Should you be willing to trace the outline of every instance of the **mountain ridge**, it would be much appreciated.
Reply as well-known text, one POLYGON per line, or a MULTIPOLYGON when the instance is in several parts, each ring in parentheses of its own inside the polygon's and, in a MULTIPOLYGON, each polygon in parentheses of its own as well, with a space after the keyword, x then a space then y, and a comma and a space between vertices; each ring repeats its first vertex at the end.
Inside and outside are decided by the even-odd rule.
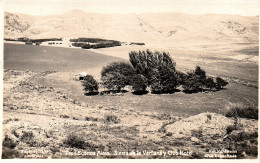
POLYGON ((91 13, 78 10, 74 10, 58 15, 36 16, 22 14, 18 14, 7 12, 4 13, 4 38, 16 38, 20 37, 37 38, 70 37, 68 38, 85 37, 112 39, 121 41, 156 42, 163 42, 167 41, 174 42, 195 42, 199 41, 204 42, 213 42, 211 41, 222 42, 228 41, 233 42, 258 42, 259 36, 258 32, 259 26, 259 16, 247 16, 220 14, 211 14, 193 15, 178 13, 147 13, 137 14, 133 13, 125 14, 113 14, 91 13))

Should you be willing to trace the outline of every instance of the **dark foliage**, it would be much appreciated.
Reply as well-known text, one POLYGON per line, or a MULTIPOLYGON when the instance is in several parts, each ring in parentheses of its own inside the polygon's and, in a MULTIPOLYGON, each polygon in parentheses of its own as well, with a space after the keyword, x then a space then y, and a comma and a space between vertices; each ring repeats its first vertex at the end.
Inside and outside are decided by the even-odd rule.
POLYGON ((83 79, 82 84, 83 82, 84 89, 87 93, 87 94, 91 93, 89 94, 93 93, 98 92, 98 87, 99 89, 98 83, 93 77, 92 75, 86 75, 83 79))
POLYGON ((113 42, 114 41, 115 43, 115 40, 110 40, 95 38, 79 38, 77 39, 70 39, 70 42, 86 42, 93 43, 108 42, 108 41, 113 42))
POLYGON ((228 85, 228 82, 221 78, 222 77, 217 77, 216 80, 216 87, 217 89, 221 89, 225 86, 228 85))
POLYGON ((146 44, 145 43, 133 42, 131 42, 130 45, 138 45, 142 46, 146 44))
POLYGON ((210 88, 208 89, 213 90, 211 89, 216 87, 216 84, 213 79, 214 78, 208 77, 207 76, 205 84, 206 88, 210 88))
POLYGON ((237 129, 238 128, 234 125, 230 125, 228 126, 227 126, 226 130, 227 134, 229 134, 233 131, 237 129))
POLYGON ((160 66, 158 69, 158 73, 155 73, 155 76, 153 78, 154 81, 156 81, 151 84, 151 89, 152 93, 171 93, 175 92, 176 86, 178 85, 176 73, 174 70, 168 67, 164 66, 160 66))
POLYGON ((102 150, 104 149, 104 146, 100 145, 95 145, 85 141, 83 138, 75 135, 73 135, 72 134, 68 136, 63 142, 64 144, 69 146, 73 148, 86 149, 91 151, 102 150))
POLYGON ((203 87, 204 85, 205 87, 206 79, 206 74, 205 70, 202 69, 198 66, 197 65, 194 72, 195 76, 196 74, 198 78, 197 81, 200 86, 201 90, 203 87))
POLYGON ((101 77, 102 82, 105 88, 110 89, 108 90, 120 91, 126 86, 129 81, 126 76, 123 75, 118 72, 109 72, 111 73, 106 73, 105 75, 101 77))
POLYGON ((123 62, 113 62, 107 65, 108 66, 103 67, 101 74, 101 79, 103 84, 107 89, 112 90, 119 90, 119 91, 127 85, 129 85, 131 81, 133 76, 136 74, 134 69, 129 63, 123 62))
POLYGON ((15 148, 17 144, 11 139, 7 136, 6 135, 3 141, 3 145, 2 143, 3 146, 11 149, 15 148))
POLYGON ((183 84, 184 92, 190 93, 194 93, 200 91, 201 87, 200 79, 199 76, 194 73, 188 73, 188 75, 187 75, 185 80, 183 84))
POLYGON ((94 49, 105 48, 117 46, 121 46, 121 42, 113 40, 109 40, 93 38, 79 38, 77 39, 70 39, 70 40, 72 43, 73 41, 72 46, 84 48, 82 49, 94 49), (89 43, 94 43, 92 44, 89 43))
POLYGON ((16 40, 15 41, 29 42, 34 43, 40 42, 55 41, 62 41, 62 38, 53 38, 39 39, 31 39, 24 37, 20 37, 22 38, 19 38, 16 40))
POLYGON ((180 71, 176 71, 176 76, 178 77, 176 77, 178 85, 179 86, 184 84, 186 77, 187 79, 187 74, 180 71))
POLYGON ((145 50, 147 51, 141 51, 137 52, 132 50, 129 54, 130 61, 133 66, 138 74, 140 74, 147 78, 148 82, 148 85, 151 86, 151 89, 153 93, 168 93, 173 92, 178 84, 177 78, 177 74, 175 68, 175 63, 172 58, 171 58, 169 53, 154 51, 156 52, 152 52, 149 50, 145 50))
POLYGON ((147 51, 141 51, 137 52, 135 51, 131 51, 129 54, 130 61, 133 66, 137 72, 138 74, 142 74, 144 76, 148 79, 148 84, 151 85, 152 83, 151 75, 152 75, 154 71, 157 71, 159 67, 166 67, 175 71, 175 63, 170 56, 169 53, 161 52, 163 53, 157 52, 159 51, 154 52, 154 53, 149 50, 145 50, 147 51))
POLYGON ((113 115, 108 115, 106 116, 105 117, 105 121, 110 122, 117 124, 120 123, 120 120, 117 116, 113 115))
POLYGON ((216 83, 215 83, 213 78, 209 77, 206 76, 206 72, 198 66, 197 65, 194 71, 189 73, 183 77, 184 79, 182 83, 184 90, 184 92, 190 93, 194 93, 197 92, 202 91, 206 88, 207 88, 211 90, 216 87, 216 83))
POLYGON ((239 117, 243 118, 254 119, 258 120, 258 109, 253 107, 247 106, 249 107, 243 106, 236 105, 238 106, 234 106, 229 109, 225 115, 227 117, 239 117))
POLYGON ((144 76, 140 74, 137 74, 133 76, 131 81, 132 89, 136 92, 145 92, 145 91, 147 87, 147 80, 144 76))
POLYGON ((32 132, 33 131, 28 131, 27 133, 26 131, 24 132, 23 133, 20 139, 22 139, 20 140, 26 143, 30 141, 34 138, 34 136, 32 132))

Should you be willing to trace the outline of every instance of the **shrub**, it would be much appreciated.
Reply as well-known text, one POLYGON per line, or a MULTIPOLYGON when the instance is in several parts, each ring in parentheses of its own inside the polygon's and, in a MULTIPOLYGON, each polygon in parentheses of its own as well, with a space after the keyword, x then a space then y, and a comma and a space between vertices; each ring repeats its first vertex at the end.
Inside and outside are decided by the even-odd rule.
POLYGON ((30 142, 34 137, 33 133, 31 132, 33 131, 27 131, 29 132, 26 131, 24 132, 23 133, 20 139, 22 139, 20 140, 26 143, 30 142))
POLYGON ((133 76, 136 74, 134 69, 129 63, 121 62, 113 62, 107 65, 108 66, 103 67, 101 74, 101 79, 103 84, 107 89, 114 90, 119 90, 119 91, 127 85, 129 85, 133 76))
POLYGON ((98 92, 98 87, 99 89, 98 84, 98 82, 94 79, 92 75, 86 75, 83 79, 82 83, 83 81, 84 90, 88 93, 98 92))
POLYGON ((176 77, 178 85, 178 86, 183 85, 187 76, 187 74, 180 71, 176 71, 176 76, 178 77, 176 77))
POLYGON ((71 118, 69 116, 65 115, 60 115, 60 118, 71 118))
POLYGON ((256 119, 257 121, 258 117, 258 109, 250 106, 245 106, 241 104, 232 104, 228 109, 225 115, 227 117, 234 117, 234 118, 238 117, 252 119, 256 119))
POLYGON ((152 83, 151 88, 152 93, 173 93, 175 91, 177 84, 176 75, 175 77, 175 72, 165 67, 159 69, 159 76, 156 76, 156 78, 155 82, 152 83))
POLYGON ((106 115, 105 117, 105 121, 115 123, 115 124, 120 123, 120 120, 117 116, 113 115, 106 115))
POLYGON ((203 87, 207 87, 208 82, 210 82, 211 79, 206 77, 206 72, 198 66, 196 66, 195 70, 192 72, 188 73, 188 75, 186 75, 186 77, 183 83, 183 87, 186 92, 195 92, 202 91, 203 89, 203 87), (208 79, 209 81, 207 81, 208 79))
POLYGON ((7 136, 6 135, 3 141, 3 145, 2 143, 3 147, 6 147, 11 149, 14 149, 15 148, 17 144, 11 139, 7 136))
POLYGON ((17 150, 4 147, 2 149, 2 159, 9 159, 16 158, 14 159, 20 158, 24 158, 24 154, 22 153, 17 150))
POLYGON ((216 87, 217 89, 221 89, 225 86, 228 85, 228 82, 223 79, 219 77, 217 77, 216 80, 216 87))
POLYGON ((138 75, 134 75, 131 82, 132 88, 135 92, 142 92, 146 90, 147 86, 148 82, 147 84, 147 80, 143 75, 139 74, 136 74, 138 75))
POLYGON ((112 73, 107 73, 104 77, 103 75, 101 79, 102 81, 102 85, 103 83, 104 87, 110 90, 119 91, 127 85, 128 81, 128 79, 123 75, 118 72, 110 72, 112 73))
POLYGON ((226 130, 227 134, 231 133, 232 131, 237 129, 238 128, 234 125, 230 125, 228 126, 227 126, 226 130))
POLYGON ((62 142, 66 145, 68 145, 73 148, 86 149, 86 144, 84 140, 82 140, 82 138, 78 136, 74 135, 70 135, 62 142))
POLYGON ((188 73, 188 75, 187 75, 185 80, 183 84, 184 91, 187 92, 198 92, 200 89, 201 85, 200 81, 199 76, 193 73, 188 73))
POLYGON ((207 89, 208 87, 211 91, 213 87, 214 89, 216 87, 216 83, 214 82, 213 78, 209 77, 206 79, 205 85, 207 89))
POLYGON ((89 117, 85 117, 85 120, 88 121, 98 121, 98 118, 89 117))

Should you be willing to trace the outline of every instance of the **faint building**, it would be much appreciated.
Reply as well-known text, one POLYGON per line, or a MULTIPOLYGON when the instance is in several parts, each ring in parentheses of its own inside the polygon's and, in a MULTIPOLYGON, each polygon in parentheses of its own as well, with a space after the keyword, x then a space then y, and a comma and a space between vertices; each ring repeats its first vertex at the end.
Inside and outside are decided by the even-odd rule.
POLYGON ((89 75, 85 72, 81 72, 75 75, 75 80, 79 81, 77 80, 83 80, 86 75, 89 75))

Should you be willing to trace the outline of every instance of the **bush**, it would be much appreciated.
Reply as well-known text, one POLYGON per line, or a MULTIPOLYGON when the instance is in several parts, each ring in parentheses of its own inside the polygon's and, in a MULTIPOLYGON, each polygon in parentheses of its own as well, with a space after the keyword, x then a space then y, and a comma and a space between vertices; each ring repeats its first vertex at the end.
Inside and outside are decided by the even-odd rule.
POLYGON ((69 147, 81 149, 86 149, 90 151, 103 150, 104 148, 104 146, 100 145, 96 145, 85 141, 82 137, 76 135, 70 134, 70 136, 69 134, 65 140, 63 140, 63 142, 64 144, 69 146, 69 147))
POLYGON ((131 80, 134 75, 136 74, 134 69, 129 63, 121 62, 113 62, 107 65, 108 66, 103 67, 101 74, 101 79, 103 84, 107 89, 112 90, 117 90, 119 91, 127 85, 130 85, 131 80))
POLYGON ((10 148, 10 149, 14 149, 15 148, 17 144, 11 139, 7 136, 5 136, 5 137, 2 144, 4 148, 5 147, 10 148))
POLYGON ((204 85, 205 87, 206 79, 206 74, 205 70, 201 69, 200 66, 196 66, 194 73, 195 74, 198 76, 198 80, 201 90, 203 87, 204 85))
POLYGON ((24 132, 23 133, 20 139, 21 139, 22 142, 27 143, 31 141, 32 141, 32 140, 34 137, 33 133, 31 132, 33 131, 28 131, 27 133, 26 131, 24 132))
POLYGON ((115 124, 120 123, 120 120, 117 116, 113 115, 106 115, 105 117, 105 121, 115 123, 115 124))
POLYGON ((113 40, 109 40, 94 38, 79 38, 77 39, 70 39, 70 42, 74 42, 72 44, 72 46, 84 48, 82 49, 93 49, 104 48, 117 46, 121 46, 121 42, 113 40), (88 43, 96 43, 94 44, 90 44, 88 43))
POLYGON ((176 76, 176 72, 169 68, 164 66, 158 68, 158 72, 156 73, 154 73, 156 79, 152 80, 155 82, 152 82, 151 89, 152 93, 173 93, 175 91, 176 87, 178 84, 176 76))
POLYGON ((132 88, 135 92, 144 92, 146 90, 147 86, 148 82, 147 84, 147 80, 143 75, 139 74, 136 74, 138 75, 134 75, 131 82, 132 88))
POLYGON ((234 125, 230 125, 228 126, 227 126, 226 130, 227 134, 231 133, 232 131, 237 130, 237 127, 234 125))
POLYGON ((107 73, 104 77, 103 75, 101 79, 102 81, 102 85, 103 83, 104 87, 110 90, 117 91, 121 91, 121 89, 125 87, 127 85, 128 81, 127 77, 124 76, 118 72, 110 72, 112 73, 107 73))
POLYGON ((183 83, 183 85, 184 91, 189 92, 197 92, 202 91, 204 87, 212 87, 211 79, 212 80, 213 80, 212 78, 208 78, 207 79, 205 70, 202 69, 198 66, 196 66, 195 70, 192 72, 188 73, 188 75, 186 75, 186 77, 183 83))
POLYGON ((79 137, 74 135, 70 135, 62 142, 66 145, 68 145, 73 148, 85 149, 85 141, 83 140, 81 140, 83 139, 79 137))
POLYGON ((216 83, 214 82, 213 78, 209 77, 206 79, 205 85, 207 89, 208 87, 211 91, 213 87, 214 89, 216 87, 216 83))
POLYGON ((176 71, 176 76, 178 77, 176 77, 178 85, 179 86, 184 84, 186 77, 187 79, 187 74, 180 71, 176 71))
POLYGON ((233 118, 239 117, 243 118, 254 119, 258 120, 258 109, 250 106, 245 106, 241 104, 234 104, 230 106, 227 111, 225 115, 227 117, 235 117, 233 118))
POLYGON ((200 81, 199 76, 193 73, 188 73, 188 75, 187 75, 185 80, 183 84, 184 91, 187 92, 191 92, 191 93, 200 91, 201 84, 200 81))
POLYGON ((98 92, 98 87, 99 89, 98 84, 98 82, 94 79, 92 75, 86 75, 83 79, 82 83, 83 82, 84 89, 89 95, 89 93, 98 92))
POLYGON ((216 80, 216 89, 221 89, 225 86, 228 85, 228 82, 223 79, 219 77, 217 77, 216 80))

